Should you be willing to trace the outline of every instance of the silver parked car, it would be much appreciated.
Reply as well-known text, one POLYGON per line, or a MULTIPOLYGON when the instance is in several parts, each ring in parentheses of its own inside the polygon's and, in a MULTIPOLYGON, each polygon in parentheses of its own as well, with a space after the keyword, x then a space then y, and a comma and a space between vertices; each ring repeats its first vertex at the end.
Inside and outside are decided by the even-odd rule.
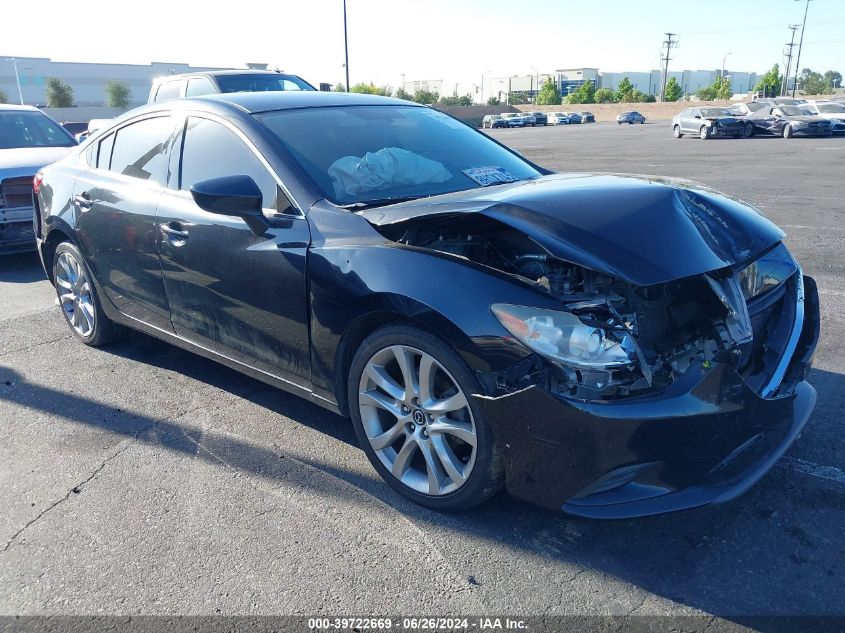
POLYGON ((0 104, 0 254, 8 254, 35 250, 33 200, 33 178, 39 169, 65 156, 70 148, 78 145, 72 135, 62 126, 34 107, 0 104))
POLYGON ((636 123, 643 124, 645 123, 646 119, 641 113, 635 111, 621 112, 616 118, 616 122, 620 125, 624 123, 632 124, 636 123))
POLYGON ((525 120, 522 113, 516 112, 510 112, 508 113, 503 113, 500 115, 502 119, 506 121, 508 127, 525 127, 525 120))

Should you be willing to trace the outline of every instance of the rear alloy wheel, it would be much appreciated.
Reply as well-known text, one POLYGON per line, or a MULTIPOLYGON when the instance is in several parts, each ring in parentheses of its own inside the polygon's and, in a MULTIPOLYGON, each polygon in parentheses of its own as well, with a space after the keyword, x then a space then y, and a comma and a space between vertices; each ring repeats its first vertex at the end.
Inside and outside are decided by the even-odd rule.
POLYGON ((792 125, 787 124, 784 128, 783 133, 783 138, 785 139, 789 139, 793 138, 793 130, 791 126, 792 125))
POLYGON ((684 135, 681 132, 680 126, 676 124, 673 128, 673 134, 675 138, 680 138, 684 135))
POLYGON ((701 126, 699 135, 702 140, 706 140, 710 138, 710 130, 708 126, 701 126))
POLYGON ((754 132, 754 127, 752 123, 746 123, 743 129, 743 135, 745 138, 749 138, 753 136, 754 132))
POLYGON ((93 346, 102 345, 118 338, 122 333, 122 329, 112 323, 103 312, 92 280, 79 250, 71 242, 62 242, 56 249, 54 256, 53 277, 59 305, 66 320, 74 333, 83 343, 93 346))
POLYGON ((349 382, 349 403, 357 436, 369 459, 381 476, 395 489, 416 502, 436 510, 464 510, 484 501, 501 487, 502 472, 492 433, 469 396, 480 389, 472 373, 454 351, 436 337, 418 329, 404 326, 391 326, 378 331, 365 340, 353 360, 349 382))

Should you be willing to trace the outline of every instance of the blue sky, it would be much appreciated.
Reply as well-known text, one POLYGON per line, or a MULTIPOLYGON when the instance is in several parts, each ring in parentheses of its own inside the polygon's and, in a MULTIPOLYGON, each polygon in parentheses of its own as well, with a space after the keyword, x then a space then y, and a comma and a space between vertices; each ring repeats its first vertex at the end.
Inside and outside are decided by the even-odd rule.
MULTIPOLYGON (((477 82, 482 72, 490 70, 490 77, 585 66, 611 71, 645 70, 658 67, 660 44, 666 31, 678 33, 680 46, 673 51, 672 69, 718 69, 726 53, 728 70, 760 72, 783 60, 783 48, 789 37, 788 24, 802 22, 805 0, 705 0, 697 2, 654 0, 530 0, 348 0, 351 80, 398 85, 404 72, 406 79, 443 79, 447 81, 477 82)), ((153 61, 188 62, 197 65, 241 66, 248 61, 268 62, 317 82, 343 80, 342 0, 254 0, 243 5, 183 0, 149 0, 133 5, 107 0, 75 0, 69 12, 67 0, 40 0, 37 17, 52 15, 54 19, 34 19, 30 4, 9 1, 3 9, 4 23, 29 26, 4 32, 0 55, 51 57, 55 60, 142 63, 153 61)), ((801 64, 822 72, 831 68, 845 73, 845 0, 811 0, 801 64)))

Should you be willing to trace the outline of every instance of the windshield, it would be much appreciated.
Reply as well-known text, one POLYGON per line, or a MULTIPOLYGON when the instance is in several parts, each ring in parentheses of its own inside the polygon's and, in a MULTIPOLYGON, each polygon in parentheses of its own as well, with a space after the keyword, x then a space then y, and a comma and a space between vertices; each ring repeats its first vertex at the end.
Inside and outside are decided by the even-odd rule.
POLYGON ((759 103, 755 102, 752 102, 744 104, 747 109, 751 112, 755 112, 763 108, 764 104, 759 103))
POLYGON ((337 204, 376 203, 441 194, 536 177, 541 174, 534 167, 482 134, 449 116, 430 108, 409 106, 348 106, 285 110, 256 115, 285 146, 299 165, 320 188, 325 197, 337 204))
POLYGON ((799 108, 795 106, 781 106, 780 109, 785 115, 790 116, 805 116, 806 112, 799 108))
POLYGON ((827 113, 845 113, 845 106, 837 104, 820 104, 816 106, 820 112, 827 113))
POLYGON ((713 117, 732 116, 730 112, 724 109, 710 108, 706 108, 701 110, 701 114, 705 117, 713 117))
POLYGON ((254 74, 248 73, 241 75, 217 75, 216 80, 223 93, 242 92, 285 91, 314 91, 314 87, 295 75, 278 74, 254 74))
POLYGON ((0 111, 0 149, 46 147, 70 147, 76 145, 75 140, 64 128, 42 113, 34 111, 0 111))

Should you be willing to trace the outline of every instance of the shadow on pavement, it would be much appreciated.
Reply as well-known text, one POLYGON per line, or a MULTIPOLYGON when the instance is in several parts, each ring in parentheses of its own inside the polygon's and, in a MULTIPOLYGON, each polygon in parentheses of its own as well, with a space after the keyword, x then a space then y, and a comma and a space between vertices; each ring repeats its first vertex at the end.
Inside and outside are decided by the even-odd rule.
POLYGON ((6 255, 0 256, 0 282, 13 283, 30 283, 47 279, 37 253, 33 251, 34 252, 11 255, 6 255))
MULTIPOLYGON (((845 575, 845 488, 776 466, 748 495, 730 504, 644 519, 609 522, 587 521, 556 515, 501 495, 477 509, 458 515, 438 514, 408 502, 374 477, 343 468, 337 461, 305 458, 279 459, 286 451, 206 429, 202 430, 185 421, 158 420, 134 413, 122 412, 77 395, 24 381, 13 370, 0 366, 0 398, 82 424, 136 437, 138 441, 216 463, 223 463, 250 474, 309 487, 331 504, 332 498, 345 493, 333 478, 340 478, 397 510, 424 530, 436 528, 480 538, 524 554, 525 564, 567 563, 561 567, 561 593, 566 594, 573 564, 597 574, 590 582, 601 583, 601 575, 614 576, 654 594, 703 611, 753 626, 753 615, 832 615, 845 613, 841 592, 845 575), (301 477, 301 469, 292 468, 290 461, 306 464, 331 477, 301 477)), ((221 366, 137 333, 107 348, 108 353, 177 372, 230 393, 350 445, 357 443, 349 421, 221 366)), ((845 376, 816 370, 810 378, 820 390, 820 406, 835 406, 845 391, 845 376)), ((768 621, 766 630, 791 630, 795 622, 768 621)), ((502 580, 479 577, 481 585, 502 580)), ((812 421, 805 434, 815 433, 812 421)))

